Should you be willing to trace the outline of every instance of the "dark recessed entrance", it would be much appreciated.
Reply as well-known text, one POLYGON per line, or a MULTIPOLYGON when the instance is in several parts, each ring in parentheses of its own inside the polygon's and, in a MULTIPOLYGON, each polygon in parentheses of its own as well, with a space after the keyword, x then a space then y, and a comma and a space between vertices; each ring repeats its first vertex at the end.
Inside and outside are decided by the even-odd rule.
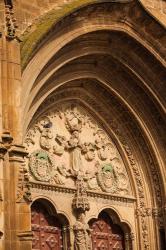
POLYGON ((65 240, 66 242, 67 237, 64 233, 64 226, 58 217, 57 214, 52 214, 52 213, 49 208, 41 202, 39 201, 35 201, 37 202, 34 202, 31 208, 31 219, 33 236, 32 245, 32 249, 35 250, 59 250, 64 248, 65 240))
POLYGON ((92 248, 95 250, 125 250, 124 243, 124 234, 122 230, 118 225, 114 224, 113 223, 111 219, 108 215, 107 213, 103 212, 99 215, 98 219, 95 219, 91 220, 89 224, 92 230, 92 248))

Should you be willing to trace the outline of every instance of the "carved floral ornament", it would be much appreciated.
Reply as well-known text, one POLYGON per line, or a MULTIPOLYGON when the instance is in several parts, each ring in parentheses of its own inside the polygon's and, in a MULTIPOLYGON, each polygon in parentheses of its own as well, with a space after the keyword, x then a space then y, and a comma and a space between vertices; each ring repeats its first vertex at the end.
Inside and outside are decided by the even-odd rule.
POLYGON ((28 163, 31 182, 33 180, 47 183, 55 185, 62 185, 66 187, 75 187, 76 176, 80 175, 86 185, 87 190, 93 190, 99 192, 104 192, 123 195, 131 195, 131 190, 127 174, 125 167, 116 147, 112 141, 103 130, 85 110, 80 106, 65 105, 55 108, 57 109, 46 113, 40 118, 36 122, 30 129, 27 134, 25 141, 26 148, 30 154, 28 163))

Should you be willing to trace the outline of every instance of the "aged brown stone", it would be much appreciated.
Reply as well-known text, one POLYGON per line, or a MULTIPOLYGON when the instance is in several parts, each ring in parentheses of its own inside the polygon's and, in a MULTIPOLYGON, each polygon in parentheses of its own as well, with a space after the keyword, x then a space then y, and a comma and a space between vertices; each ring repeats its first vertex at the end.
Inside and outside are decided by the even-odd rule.
POLYGON ((82 250, 102 249, 145 250, 164 250, 166 243, 166 146, 166 115, 166 1, 124 0, 107 1, 87 0, 2 0, 0 4, 0 197, 0 250, 57 250, 61 249, 82 250))

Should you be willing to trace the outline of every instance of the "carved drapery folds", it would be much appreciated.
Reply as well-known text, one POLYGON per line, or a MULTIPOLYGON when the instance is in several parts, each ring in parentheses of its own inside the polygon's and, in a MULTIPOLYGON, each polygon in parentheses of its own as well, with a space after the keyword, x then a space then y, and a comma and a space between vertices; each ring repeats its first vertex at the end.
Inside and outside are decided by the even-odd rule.
POLYGON ((76 187, 80 178, 84 184, 86 189, 99 192, 104 192, 122 195, 131 195, 131 190, 126 170, 120 155, 118 152, 116 147, 112 141, 103 130, 104 129, 95 122, 93 117, 87 113, 83 107, 79 106, 73 106, 70 104, 66 104, 48 112, 38 119, 28 132, 25 141, 26 148, 30 154, 28 165, 31 178, 29 179, 56 185, 62 185, 66 187, 76 187))
POLYGON ((77 220, 73 227, 74 234, 75 236, 74 245, 74 249, 77 250, 91 250, 92 248, 91 236, 91 231, 88 224, 85 221, 85 215, 84 213, 80 213, 78 216, 77 220))

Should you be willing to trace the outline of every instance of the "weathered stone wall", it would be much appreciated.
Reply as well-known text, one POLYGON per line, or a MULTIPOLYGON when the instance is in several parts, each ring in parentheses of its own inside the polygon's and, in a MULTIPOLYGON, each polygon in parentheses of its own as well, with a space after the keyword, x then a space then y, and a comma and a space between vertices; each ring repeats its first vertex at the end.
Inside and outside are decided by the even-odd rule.
POLYGON ((24 31, 27 27, 27 26, 31 25, 34 21, 36 19, 40 16, 44 14, 54 8, 55 9, 60 9, 62 5, 72 3, 70 2, 75 2, 72 0, 31 0, 27 1, 21 0, 16 0, 15 3, 15 7, 17 20, 19 25, 20 32, 24 31))
MULTIPOLYGON (((19 27, 21 33, 38 18, 43 15, 47 12, 53 9, 61 10, 63 6, 66 6, 69 10, 79 5, 84 4, 91 2, 101 2, 103 1, 85 0, 28 0, 30 1, 22 0, 14 0, 14 2, 16 13, 16 17, 18 21, 19 27)), ((166 2, 163 0, 139 0, 142 4, 152 15, 156 16, 158 20, 166 25, 166 2)))

